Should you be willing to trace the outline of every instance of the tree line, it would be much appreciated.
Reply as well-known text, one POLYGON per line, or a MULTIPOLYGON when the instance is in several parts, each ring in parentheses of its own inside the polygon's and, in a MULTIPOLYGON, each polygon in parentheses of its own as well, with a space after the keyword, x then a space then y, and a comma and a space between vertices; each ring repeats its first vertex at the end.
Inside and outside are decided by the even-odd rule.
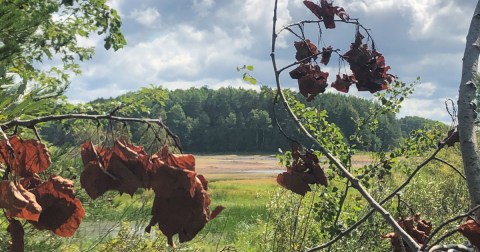
MULTIPOLYGON (((115 98, 99 99, 83 104, 74 105, 66 102, 57 109, 64 113, 82 113, 93 114, 103 111, 112 111, 116 109, 116 113, 121 116, 136 117, 162 118, 172 131, 178 135, 184 149, 189 152, 205 153, 254 152, 276 152, 280 148, 289 149, 287 142, 275 125, 278 121, 285 133, 294 138, 302 139, 295 126, 288 117, 282 105, 276 105, 277 119, 273 113, 273 100, 276 92, 271 88, 264 86, 258 91, 242 88, 224 87, 216 90, 205 87, 197 88, 170 90, 160 87, 151 86, 134 92, 130 92, 115 98)), ((290 91, 290 95, 308 105, 316 108, 318 112, 326 111, 329 122, 337 125, 346 139, 355 132, 356 124, 360 117, 367 117, 371 108, 378 105, 375 102, 357 97, 330 93, 323 94, 313 102, 308 102, 300 95, 290 91)), ((377 121, 379 129, 374 133, 365 130, 362 137, 366 140, 364 144, 355 147, 360 150, 371 151, 387 150, 395 146, 413 130, 442 124, 432 120, 411 116, 397 119, 394 113, 380 115, 377 121)), ((87 129, 83 123, 69 125, 48 125, 42 128, 42 133, 47 140, 57 145, 72 145, 79 141, 85 140, 85 132, 94 130, 87 129), (61 130, 65 134, 58 134, 61 130)), ((141 141, 145 136, 145 126, 137 126, 128 129, 133 141, 141 141)))

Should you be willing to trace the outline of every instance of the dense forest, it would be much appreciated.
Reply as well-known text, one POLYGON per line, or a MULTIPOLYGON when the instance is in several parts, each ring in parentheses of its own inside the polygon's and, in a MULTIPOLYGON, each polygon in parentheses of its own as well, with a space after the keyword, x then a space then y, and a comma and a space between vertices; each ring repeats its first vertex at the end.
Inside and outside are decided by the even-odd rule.
MULTIPOLYGON (((274 90, 268 87, 261 87, 260 91, 228 87, 215 90, 205 87, 171 91, 160 87, 150 87, 114 98, 95 100, 86 104, 73 105, 66 103, 59 107, 62 112, 79 113, 97 113, 101 111, 112 111, 118 109, 115 113, 120 116, 137 117, 162 118, 170 128, 174 132, 179 136, 184 149, 189 152, 205 153, 254 152, 273 152, 280 148, 286 148, 286 141, 275 125, 273 106, 274 90)), ((357 118, 366 117, 372 107, 377 105, 374 102, 356 97, 329 93, 323 94, 313 102, 308 102, 300 95, 290 92, 297 99, 310 106, 314 106, 319 111, 325 110, 328 115, 329 122, 336 124, 347 139, 355 131, 357 118)), ((440 123, 419 117, 408 117, 397 119, 394 114, 384 114, 379 117, 378 122, 379 128, 375 134, 365 131, 363 138, 367 140, 367 145, 357 146, 361 150, 372 151, 385 150, 395 146, 413 130, 440 123)), ((68 144, 74 144, 83 140, 86 125, 62 126, 53 124, 42 128, 42 132, 50 142, 57 145, 68 144), (58 133, 62 130, 64 134, 58 133)), ((284 111, 282 105, 277 105, 278 117, 278 122, 287 134, 300 138, 296 131, 295 127, 284 111)), ((144 135, 145 125, 137 128, 130 126, 129 131, 134 141, 140 141, 144 135)))

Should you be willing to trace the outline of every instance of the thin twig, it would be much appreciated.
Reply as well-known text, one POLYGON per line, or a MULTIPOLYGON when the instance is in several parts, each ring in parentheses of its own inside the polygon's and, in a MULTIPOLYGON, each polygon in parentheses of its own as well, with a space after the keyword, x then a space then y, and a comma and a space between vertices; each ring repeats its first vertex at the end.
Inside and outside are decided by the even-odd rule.
POLYGON ((276 125, 280 132, 284 137, 290 141, 302 146, 300 142, 294 139, 287 134, 286 133, 283 129, 278 120, 278 117, 276 107, 277 102, 278 104, 278 99, 279 93, 277 92, 275 97, 274 100, 272 109, 273 111, 273 120, 274 120, 276 125))
POLYGON ((437 157, 436 157, 432 160, 435 160, 445 164, 451 168, 456 172, 465 180, 466 180, 466 178, 464 174, 457 168, 448 162, 444 160, 437 157))

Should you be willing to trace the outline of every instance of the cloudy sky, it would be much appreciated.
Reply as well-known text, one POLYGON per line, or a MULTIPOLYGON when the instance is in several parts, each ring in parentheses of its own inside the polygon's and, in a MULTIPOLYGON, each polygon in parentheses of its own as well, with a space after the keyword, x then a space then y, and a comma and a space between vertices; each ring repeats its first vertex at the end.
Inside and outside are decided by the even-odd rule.
MULTIPOLYGON (((82 64, 83 74, 73 79, 67 95, 72 102, 84 102, 100 97, 111 97, 152 84, 172 89, 206 86, 213 88, 227 86, 259 88, 241 81, 241 75, 235 68, 247 64, 256 66, 253 75, 261 84, 273 86, 274 80, 270 57, 273 0, 178 0, 174 1, 142 0, 111 0, 111 4, 118 10, 123 19, 123 30, 129 45, 117 52, 103 50, 103 37, 92 37, 81 41, 84 45, 97 46, 96 54, 93 60, 82 64)), ((400 116, 416 115, 448 122, 450 118, 444 107, 445 98, 457 98, 465 39, 476 1, 472 0, 335 0, 334 4, 344 7, 351 17, 358 18, 363 25, 371 30, 379 51, 384 54, 387 64, 392 67, 391 73, 395 74, 408 83, 420 76, 421 84, 417 86, 415 95, 405 102, 400 116)), ((302 0, 279 0, 279 26, 305 19, 314 20, 315 16, 304 6, 302 0)), ((352 41, 355 29, 350 25, 338 25, 337 30, 323 30, 323 43, 345 52, 352 41)), ((286 34, 278 42, 279 64, 290 64, 294 59, 293 36, 286 34)), ((330 65, 322 69, 331 71, 330 76, 334 77, 338 70, 338 60, 332 59, 330 65)), ((292 88, 296 87, 296 82, 285 76, 283 86, 292 88)), ((311 30, 311 41, 318 41, 318 28, 311 30)), ((353 95, 372 97, 369 93, 360 93, 353 91, 353 95)))

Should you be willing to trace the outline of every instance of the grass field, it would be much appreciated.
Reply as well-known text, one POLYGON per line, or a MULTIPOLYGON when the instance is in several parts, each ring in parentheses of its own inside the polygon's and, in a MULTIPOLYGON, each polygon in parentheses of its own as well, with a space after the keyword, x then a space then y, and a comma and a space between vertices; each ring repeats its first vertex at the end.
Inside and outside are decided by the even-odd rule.
MULTIPOLYGON (((276 182, 276 175, 286 169, 279 166, 277 159, 272 155, 196 155, 196 170, 199 174, 203 174, 209 181, 209 191, 212 199, 211 208, 221 205, 226 208, 218 217, 209 223, 205 227, 193 241, 178 246, 178 250, 184 251, 216 251, 230 247, 241 248, 244 252, 252 249, 252 237, 261 236, 265 229, 269 217, 266 213, 266 207, 274 193, 282 190, 276 182)), ((91 200, 82 189, 77 188, 78 194, 85 207, 86 214, 79 229, 72 238, 59 238, 47 232, 41 232, 42 239, 35 240, 27 239, 27 250, 34 251, 40 247, 50 251, 53 246, 55 251, 158 251, 172 250, 166 244, 166 240, 159 231, 153 234, 145 234, 143 230, 151 216, 150 211, 154 195, 152 191, 139 190, 132 198, 128 195, 119 195, 115 192, 108 192, 98 200, 91 200)), ((356 159, 360 163, 370 160, 368 155, 359 155, 356 159)), ((26 230, 34 234, 40 232, 35 230, 26 230)))

